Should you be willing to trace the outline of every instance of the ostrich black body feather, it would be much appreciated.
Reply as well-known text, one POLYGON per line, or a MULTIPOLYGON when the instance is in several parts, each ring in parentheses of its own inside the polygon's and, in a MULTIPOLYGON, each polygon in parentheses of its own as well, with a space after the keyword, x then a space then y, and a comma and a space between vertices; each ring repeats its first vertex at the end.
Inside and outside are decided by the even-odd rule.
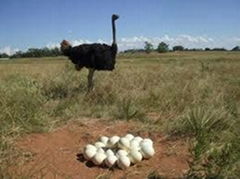
POLYGON ((63 54, 69 57, 70 60, 76 65, 80 67, 92 68, 96 70, 113 70, 115 65, 115 60, 117 52, 117 46, 116 44, 112 44, 111 46, 104 44, 95 43, 93 44, 85 44, 73 47, 71 47, 71 46, 63 51, 63 54))

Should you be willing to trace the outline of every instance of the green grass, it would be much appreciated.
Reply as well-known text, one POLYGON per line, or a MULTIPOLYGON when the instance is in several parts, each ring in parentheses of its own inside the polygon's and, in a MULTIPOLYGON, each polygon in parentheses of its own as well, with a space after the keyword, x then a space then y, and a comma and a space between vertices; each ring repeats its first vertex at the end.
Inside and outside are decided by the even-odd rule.
POLYGON ((13 160, 18 154, 12 145, 17 137, 27 133, 48 131, 70 120, 78 119, 82 117, 106 118, 116 120, 140 120, 147 130, 165 133, 171 135, 177 135, 189 139, 190 149, 193 157, 187 177, 238 177, 240 169, 240 135, 239 131, 240 125, 239 113, 240 107, 240 53, 234 52, 174 52, 163 54, 122 54, 118 56, 116 70, 112 72, 95 72, 95 89, 87 95, 87 69, 77 73, 71 64, 64 57, 37 59, 19 59, 0 62, 0 139, 0 173, 10 166, 14 164, 13 160), (152 120, 149 114, 154 112, 159 116, 157 120, 152 120))

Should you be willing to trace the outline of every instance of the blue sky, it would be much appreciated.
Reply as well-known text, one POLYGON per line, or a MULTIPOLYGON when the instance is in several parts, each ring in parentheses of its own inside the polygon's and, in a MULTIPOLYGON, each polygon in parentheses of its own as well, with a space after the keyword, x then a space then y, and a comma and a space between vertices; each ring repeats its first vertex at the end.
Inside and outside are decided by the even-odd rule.
POLYGON ((117 22, 117 39, 121 50, 129 48, 141 48, 146 40, 152 42, 155 46, 161 41, 165 41, 171 46, 180 44, 190 48, 211 47, 219 47, 232 48, 233 46, 240 45, 240 0, 177 0, 86 0, 88 1, 80 0, 0 0, 0 52, 12 53, 17 50, 25 50, 31 47, 52 47, 57 46, 62 39, 68 39, 75 45, 83 43, 102 42, 111 43, 111 30, 110 17, 112 13, 120 14, 120 18, 117 22))

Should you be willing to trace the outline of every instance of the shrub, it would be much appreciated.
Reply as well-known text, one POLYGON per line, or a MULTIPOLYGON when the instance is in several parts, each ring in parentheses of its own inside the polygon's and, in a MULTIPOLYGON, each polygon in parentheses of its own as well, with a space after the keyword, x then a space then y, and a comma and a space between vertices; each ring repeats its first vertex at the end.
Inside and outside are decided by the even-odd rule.
POLYGON ((146 53, 149 53, 153 51, 154 49, 152 44, 148 42, 145 42, 145 44, 144 48, 146 53))
POLYGON ((173 49, 173 51, 183 51, 184 49, 184 47, 180 45, 176 46, 174 46, 173 49))
POLYGON ((169 50, 169 45, 164 42, 163 42, 159 43, 159 44, 157 48, 157 51, 160 53, 168 52, 169 50))

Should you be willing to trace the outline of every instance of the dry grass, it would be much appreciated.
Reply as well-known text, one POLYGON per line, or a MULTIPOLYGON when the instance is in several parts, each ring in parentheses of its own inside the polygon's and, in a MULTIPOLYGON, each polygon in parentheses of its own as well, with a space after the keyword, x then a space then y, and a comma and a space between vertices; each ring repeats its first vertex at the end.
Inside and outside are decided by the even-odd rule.
POLYGON ((194 177, 215 176, 236 176, 239 171, 240 146, 238 129, 240 125, 239 113, 240 85, 240 53, 232 52, 177 52, 178 53, 155 54, 123 54, 118 57, 116 70, 112 72, 97 72, 95 76, 95 89, 90 93, 86 95, 86 79, 87 71, 75 72, 71 64, 64 57, 39 59, 23 59, 0 62, 0 111, 0 130, 1 134, 0 151, 0 172, 9 165, 8 161, 13 157, 9 152, 15 137, 29 132, 44 131, 49 130, 69 120, 82 117, 92 117, 129 120, 138 120, 142 121, 146 129, 161 131, 172 135, 177 134, 190 137, 191 149, 194 158, 188 176, 194 177), (152 118, 150 114, 156 114, 157 118, 152 118))

